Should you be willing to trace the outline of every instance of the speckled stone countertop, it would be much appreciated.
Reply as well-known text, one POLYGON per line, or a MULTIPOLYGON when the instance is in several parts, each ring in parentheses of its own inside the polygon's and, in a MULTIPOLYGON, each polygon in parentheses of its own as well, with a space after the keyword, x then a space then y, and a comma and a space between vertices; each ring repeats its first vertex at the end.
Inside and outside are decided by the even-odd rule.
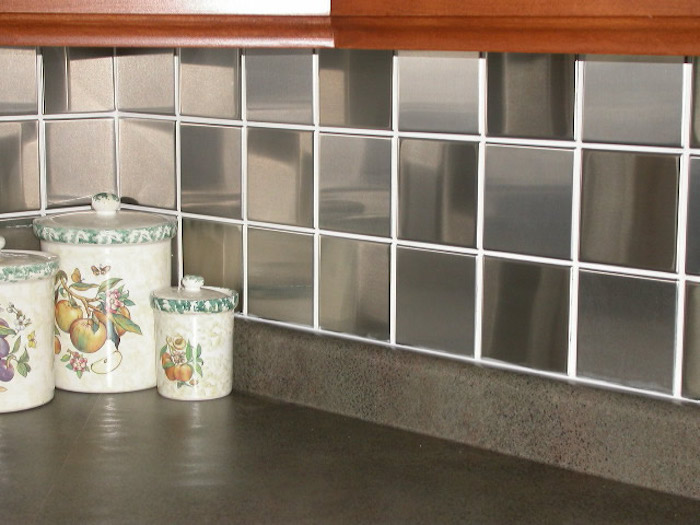
POLYGON ((0 416, 0 520, 3 524, 56 523, 474 523, 482 524, 529 523, 698 523, 700 502, 555 468, 455 443, 284 403, 237 394, 215 401, 189 403, 167 400, 152 390, 129 394, 95 395, 58 392, 54 401, 44 407, 0 416))

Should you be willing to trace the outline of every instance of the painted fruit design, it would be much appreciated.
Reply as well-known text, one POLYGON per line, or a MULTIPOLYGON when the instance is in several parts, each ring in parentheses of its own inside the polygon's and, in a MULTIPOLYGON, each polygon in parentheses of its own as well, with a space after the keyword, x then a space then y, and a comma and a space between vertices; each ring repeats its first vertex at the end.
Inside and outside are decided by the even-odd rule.
POLYGON ((161 348, 160 353, 161 364, 168 380, 177 382, 177 387, 180 388, 186 386, 192 387, 198 384, 198 380, 193 377, 195 374, 201 378, 203 376, 202 369, 204 362, 201 357, 202 350, 199 344, 194 348, 190 342, 180 335, 166 337, 166 344, 161 348))
POLYGON ((90 267, 93 274, 89 280, 84 279, 79 269, 75 268, 69 275, 60 269, 55 278, 55 330, 54 351, 56 355, 61 355, 60 360, 70 370, 74 371, 79 378, 86 372, 107 373, 117 368, 121 362, 121 355, 118 350, 122 338, 129 334, 141 335, 141 329, 131 318, 129 307, 134 306, 134 302, 129 299, 129 291, 120 277, 109 277, 110 266, 94 265, 90 267), (101 359, 90 362, 90 356, 104 347, 107 341, 111 341, 115 348, 109 369, 104 367, 105 360, 101 359), (59 336, 61 331, 68 334, 72 348, 63 349, 59 336))
POLYGON ((16 308, 14 304, 10 303, 7 307, 0 306, 0 393, 8 391, 9 387, 3 385, 9 383, 18 376, 25 377, 31 372, 29 349, 36 349, 37 343, 35 337, 35 331, 28 332, 32 322, 22 311, 16 308))

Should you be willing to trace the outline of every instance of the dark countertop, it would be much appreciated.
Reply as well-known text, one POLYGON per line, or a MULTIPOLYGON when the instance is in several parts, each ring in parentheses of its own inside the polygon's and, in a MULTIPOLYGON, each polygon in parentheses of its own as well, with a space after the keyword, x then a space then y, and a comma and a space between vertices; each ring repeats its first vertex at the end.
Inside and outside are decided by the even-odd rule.
POLYGON ((167 400, 150 391, 116 395, 91 395, 57 392, 55 400, 46 406, 20 413, 0 414, 0 523, 24 523, 475 523, 479 524, 530 523, 674 523, 698 523, 700 501, 664 494, 492 453, 441 440, 288 404, 236 394, 220 400, 194 403, 167 400))

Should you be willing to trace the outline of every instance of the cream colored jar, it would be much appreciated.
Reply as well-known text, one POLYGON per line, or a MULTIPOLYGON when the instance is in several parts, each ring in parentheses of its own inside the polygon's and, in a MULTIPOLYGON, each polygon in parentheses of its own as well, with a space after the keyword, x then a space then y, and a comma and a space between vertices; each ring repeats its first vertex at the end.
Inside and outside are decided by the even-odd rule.
POLYGON ((120 200, 113 194, 98 194, 93 199, 93 211, 70 213, 40 218, 34 221, 34 231, 41 240, 42 250, 59 255, 61 267, 56 275, 54 325, 61 346, 56 356, 56 387, 78 392, 101 393, 134 391, 156 386, 156 377, 153 356, 154 336, 150 292, 171 283, 171 240, 177 229, 176 218, 134 211, 118 211, 120 200))
POLYGON ((56 256, 39 252, 3 250, 6 240, 0 236, 0 412, 11 412, 40 406, 50 401, 54 396, 54 351, 53 314, 53 278, 58 269, 58 260, 56 256))
POLYGON ((223 288, 203 287, 204 280, 198 276, 184 276, 181 287, 157 290, 151 295, 155 318, 157 384, 158 392, 165 397, 180 400, 205 400, 223 397, 232 392, 233 359, 234 310, 238 300, 237 292, 223 288))

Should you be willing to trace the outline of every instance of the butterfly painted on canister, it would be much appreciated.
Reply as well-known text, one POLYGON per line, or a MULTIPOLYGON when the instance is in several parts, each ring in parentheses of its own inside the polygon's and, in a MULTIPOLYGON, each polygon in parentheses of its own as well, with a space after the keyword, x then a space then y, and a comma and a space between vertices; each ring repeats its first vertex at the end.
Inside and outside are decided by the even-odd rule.
POLYGON ((92 273, 96 276, 104 275, 108 273, 111 268, 111 266, 99 265, 99 267, 94 265, 92 266, 91 267, 92 273))

